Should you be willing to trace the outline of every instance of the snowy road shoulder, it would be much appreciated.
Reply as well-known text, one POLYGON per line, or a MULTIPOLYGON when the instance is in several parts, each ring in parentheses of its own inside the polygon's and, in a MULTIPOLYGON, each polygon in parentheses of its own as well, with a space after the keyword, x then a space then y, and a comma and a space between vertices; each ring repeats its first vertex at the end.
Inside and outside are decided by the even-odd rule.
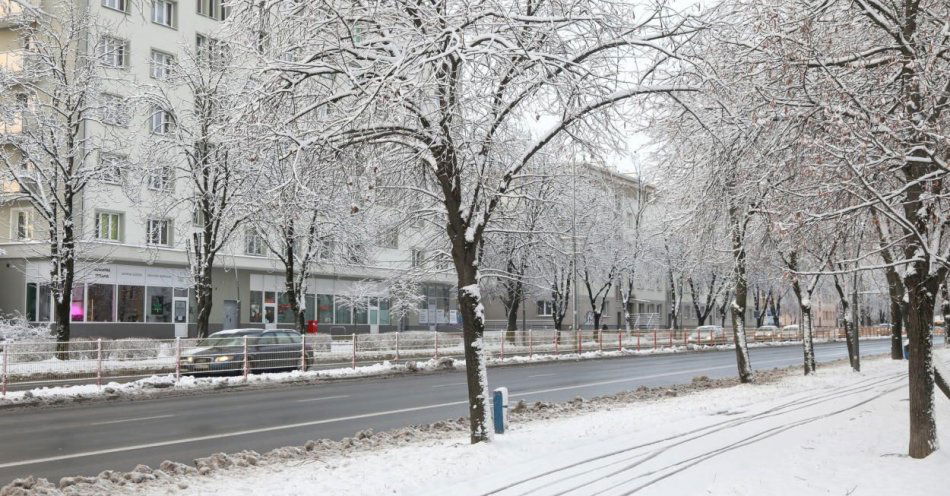
MULTIPOLYGON (((267 493, 271 495, 338 494, 650 494, 808 495, 813 494, 929 494, 942 483, 942 469, 950 464, 950 453, 941 450, 924 461, 905 458, 907 440, 906 363, 874 358, 864 362, 864 372, 855 374, 845 365, 821 368, 815 377, 790 376, 767 384, 730 387, 623 405, 609 402, 596 411, 550 415, 539 421, 514 423, 511 432, 489 444, 471 446, 457 426, 448 425, 439 436, 405 436, 416 440, 401 446, 349 452, 317 457, 299 449, 282 461, 259 462, 257 457, 201 462, 224 469, 202 470, 206 475, 177 475, 136 489, 147 494, 233 495, 267 493)), ((950 418, 950 401, 938 400, 943 446, 950 446, 945 424, 950 418)), ((946 362, 950 352, 939 349, 938 356, 946 362)), ((402 434, 385 434, 388 441, 402 434)))

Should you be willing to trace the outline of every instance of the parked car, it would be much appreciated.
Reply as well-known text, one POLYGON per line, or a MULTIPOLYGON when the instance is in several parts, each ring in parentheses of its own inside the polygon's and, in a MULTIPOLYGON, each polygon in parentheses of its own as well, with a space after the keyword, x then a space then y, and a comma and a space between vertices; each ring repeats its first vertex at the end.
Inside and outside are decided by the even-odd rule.
POLYGON ((723 327, 716 325, 706 325, 697 327, 688 338, 688 342, 703 343, 713 341, 719 341, 725 338, 725 332, 723 327))
POLYGON ((799 339, 800 335, 800 329, 799 325, 793 324, 791 325, 787 325, 782 328, 779 334, 781 339, 793 339, 791 340, 799 339))
POLYGON ((770 339, 778 335, 778 330, 777 326, 770 325, 766 325, 757 328, 753 332, 753 337, 756 339, 770 339))
POLYGON ((254 372, 293 369, 300 369, 302 357, 308 369, 312 359, 312 345, 302 343, 302 336, 294 330, 233 329, 214 333, 197 343, 196 347, 182 353, 181 362, 181 372, 187 374, 212 374, 243 373, 245 358, 244 353, 245 337, 247 345, 247 362, 249 370, 254 372))

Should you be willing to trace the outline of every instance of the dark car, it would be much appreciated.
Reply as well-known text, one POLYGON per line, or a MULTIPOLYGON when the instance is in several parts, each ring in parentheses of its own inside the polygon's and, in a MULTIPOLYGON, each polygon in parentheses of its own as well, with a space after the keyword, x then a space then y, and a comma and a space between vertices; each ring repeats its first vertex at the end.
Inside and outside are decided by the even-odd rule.
POLYGON ((312 346, 304 343, 300 333, 290 330, 234 329, 214 333, 197 343, 195 347, 183 352, 181 358, 181 372, 187 374, 214 374, 243 373, 245 365, 245 339, 247 350, 247 361, 248 371, 253 372, 300 369, 302 360, 308 369, 311 364, 312 346))

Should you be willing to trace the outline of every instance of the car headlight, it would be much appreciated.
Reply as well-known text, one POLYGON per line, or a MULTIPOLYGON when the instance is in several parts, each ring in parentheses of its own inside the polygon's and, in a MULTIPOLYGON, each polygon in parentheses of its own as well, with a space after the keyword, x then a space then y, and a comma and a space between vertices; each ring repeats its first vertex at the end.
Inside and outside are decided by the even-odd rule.
POLYGON ((222 355, 223 356, 218 356, 215 358, 215 362, 227 362, 232 360, 233 358, 232 356, 222 355))

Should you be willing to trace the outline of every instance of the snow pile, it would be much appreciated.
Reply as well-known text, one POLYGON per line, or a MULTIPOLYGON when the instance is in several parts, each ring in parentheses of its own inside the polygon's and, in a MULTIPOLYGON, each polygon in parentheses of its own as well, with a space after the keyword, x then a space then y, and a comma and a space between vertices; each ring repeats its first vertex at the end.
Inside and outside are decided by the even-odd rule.
MULTIPOLYGON (((140 397, 153 395, 163 391, 172 391, 228 388, 276 383, 304 382, 325 379, 334 379, 385 375, 397 373, 422 372, 458 368, 457 363, 450 358, 443 358, 417 362, 393 363, 388 361, 367 366, 334 369, 255 374, 250 374, 246 379, 242 376, 207 377, 183 376, 176 382, 174 374, 156 375, 126 383, 110 382, 100 387, 94 384, 54 387, 45 387, 22 391, 8 392, 6 396, 0 400, 0 406, 56 404, 68 401, 84 400, 96 398, 140 397)), ((464 363, 459 367, 464 368, 464 363)))

